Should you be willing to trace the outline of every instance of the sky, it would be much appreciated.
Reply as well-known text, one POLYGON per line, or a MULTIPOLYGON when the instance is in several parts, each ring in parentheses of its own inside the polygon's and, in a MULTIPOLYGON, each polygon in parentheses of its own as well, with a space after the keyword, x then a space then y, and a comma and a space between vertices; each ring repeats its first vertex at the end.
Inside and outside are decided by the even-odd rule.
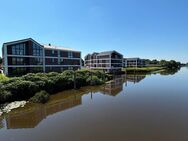
MULTIPOLYGON (((183 62, 188 62, 188 0, 0 0, 0 47, 5 42, 22 39, 30 37, 42 44, 49 44, 62 46, 82 51, 82 57, 89 53, 96 52, 115 50, 121 53, 126 57, 137 57, 151 59, 163 59, 170 60, 172 59, 183 62)), ((1 55, 1 49, 0 51, 0 57, 1 55)))

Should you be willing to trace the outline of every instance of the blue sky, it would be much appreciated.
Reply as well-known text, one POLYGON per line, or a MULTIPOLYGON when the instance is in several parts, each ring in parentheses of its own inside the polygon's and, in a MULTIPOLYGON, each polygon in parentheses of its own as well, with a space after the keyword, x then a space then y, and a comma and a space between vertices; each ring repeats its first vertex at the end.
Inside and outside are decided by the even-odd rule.
POLYGON ((0 11, 0 46, 5 42, 25 38, 31 37, 37 41, 46 44, 50 43, 54 45, 59 45, 76 49, 82 51, 83 58, 87 53, 104 51, 107 50, 116 50, 122 53, 126 57, 137 57, 153 59, 173 59, 184 62, 188 62, 188 0, 1 0, 0 3, 1 6, 0 11))

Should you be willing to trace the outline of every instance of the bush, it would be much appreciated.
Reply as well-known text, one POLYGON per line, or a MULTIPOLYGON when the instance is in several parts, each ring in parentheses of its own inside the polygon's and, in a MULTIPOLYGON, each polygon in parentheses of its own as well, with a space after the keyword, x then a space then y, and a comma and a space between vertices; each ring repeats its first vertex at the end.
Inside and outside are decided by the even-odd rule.
POLYGON ((52 93, 60 92, 61 91, 67 89, 72 88, 72 83, 71 85, 72 80, 71 82, 67 79, 61 75, 60 75, 58 76, 57 76, 51 79, 51 80, 53 84, 53 92, 52 93))
POLYGON ((5 76, 5 75, 0 73, 0 81, 4 81, 9 79, 9 78, 5 76))
POLYGON ((99 85, 104 84, 104 82, 96 76, 92 76, 92 79, 91 77, 87 79, 87 83, 91 83, 89 84, 93 86, 95 85, 99 85))
POLYGON ((11 82, 4 86, 5 90, 10 92, 12 95, 13 100, 19 100, 28 99, 34 95, 35 93, 39 91, 39 88, 38 87, 34 82, 22 80, 18 80, 11 82))
POLYGON ((31 102, 38 103, 43 103, 43 104, 47 102, 49 100, 50 96, 46 91, 41 91, 37 93, 30 99, 31 102))
POLYGON ((21 77, 16 77, 5 80, 0 82, 0 103, 6 102, 8 101, 23 100, 27 100, 31 98, 31 97, 38 98, 42 95, 39 95, 35 96, 36 92, 43 91, 40 93, 44 93, 44 91, 50 94, 54 94, 61 91, 74 88, 74 82, 76 82, 76 88, 79 88, 83 86, 90 85, 99 85, 104 83, 104 81, 109 80, 110 76, 106 75, 104 72, 96 70, 95 71, 87 70, 77 70, 79 71, 66 70, 65 72, 59 73, 54 72, 48 73, 39 73, 33 74, 35 73, 30 73, 21 77))
POLYGON ((56 72, 51 72, 44 75, 48 76, 46 77, 51 77, 58 76, 60 74, 56 72))
POLYGON ((10 102, 12 98, 12 94, 10 92, 3 89, 1 89, 0 92, 0 103, 10 102))

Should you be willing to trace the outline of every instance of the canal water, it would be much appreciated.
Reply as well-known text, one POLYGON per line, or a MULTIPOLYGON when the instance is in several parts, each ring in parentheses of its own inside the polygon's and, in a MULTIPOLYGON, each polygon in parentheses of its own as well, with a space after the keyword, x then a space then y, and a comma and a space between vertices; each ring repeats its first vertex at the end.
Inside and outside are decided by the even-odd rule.
POLYGON ((43 105, 28 103, 25 107, 16 109, 7 114, 0 117, 0 141, 187 141, 188 139, 188 72, 188 68, 182 68, 179 72, 175 73, 164 72, 160 74, 142 75, 117 76, 114 81, 103 86, 91 87, 87 87, 77 90, 65 91, 56 95, 53 95, 48 103, 43 105))

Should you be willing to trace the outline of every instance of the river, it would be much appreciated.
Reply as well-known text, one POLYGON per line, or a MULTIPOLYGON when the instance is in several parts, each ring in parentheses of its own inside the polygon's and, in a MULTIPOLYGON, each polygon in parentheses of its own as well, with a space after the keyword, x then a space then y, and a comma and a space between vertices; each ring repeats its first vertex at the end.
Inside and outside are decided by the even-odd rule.
POLYGON ((145 75, 130 75, 116 76, 112 82, 102 86, 81 88, 80 90, 65 91, 52 96, 49 102, 43 105, 39 104, 33 104, 29 103, 24 107, 13 110, 7 114, 0 116, 0 140, 3 141, 187 141, 188 139, 188 82, 188 68, 185 67, 176 73, 168 73, 145 75))

